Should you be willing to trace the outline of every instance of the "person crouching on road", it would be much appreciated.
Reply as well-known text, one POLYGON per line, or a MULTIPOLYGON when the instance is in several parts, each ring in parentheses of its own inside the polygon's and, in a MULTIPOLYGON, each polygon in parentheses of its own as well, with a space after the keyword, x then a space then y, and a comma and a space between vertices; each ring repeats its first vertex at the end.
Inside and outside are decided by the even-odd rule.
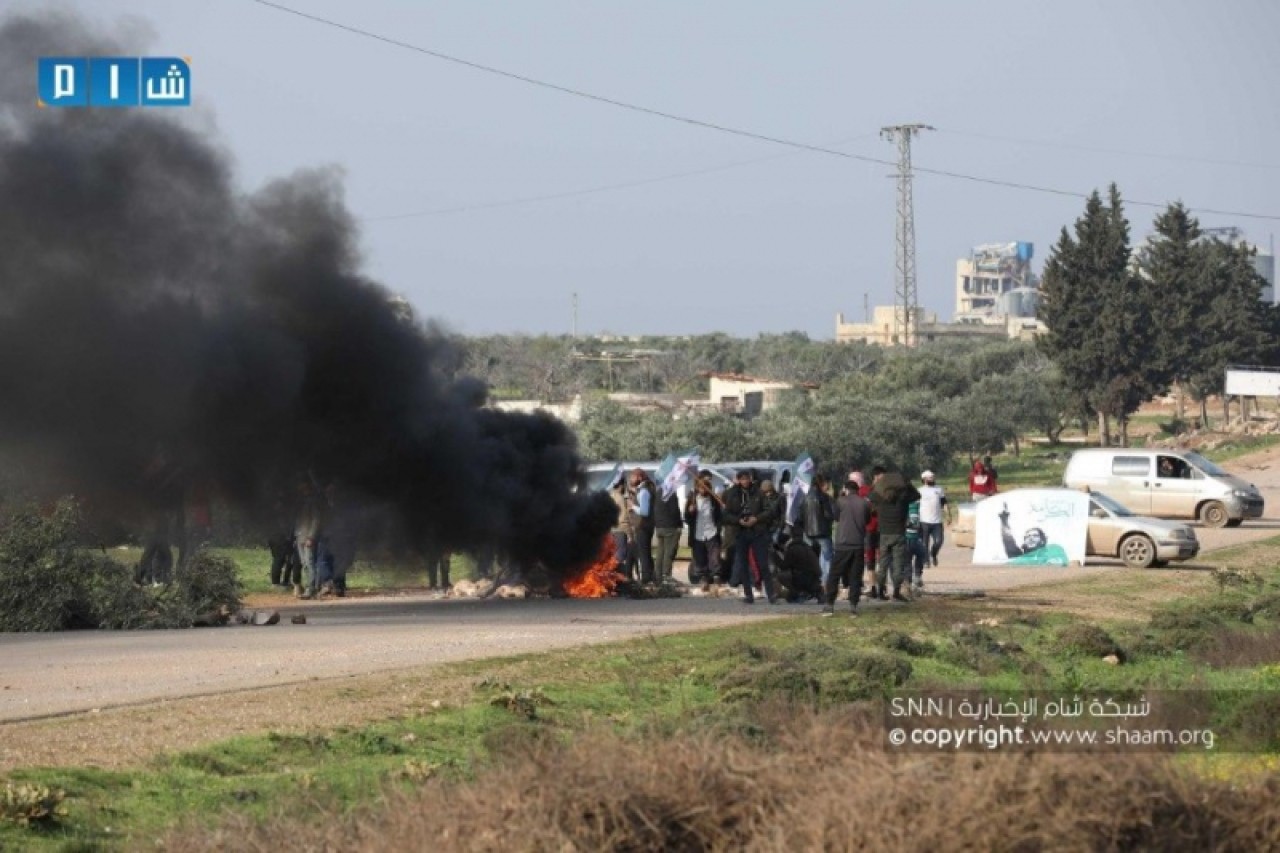
POLYGON ((720 575, 722 500, 714 490, 710 471, 701 471, 695 481, 694 488, 686 503, 685 520, 689 527, 692 558, 689 578, 691 583, 700 583, 703 592, 707 592, 720 575))

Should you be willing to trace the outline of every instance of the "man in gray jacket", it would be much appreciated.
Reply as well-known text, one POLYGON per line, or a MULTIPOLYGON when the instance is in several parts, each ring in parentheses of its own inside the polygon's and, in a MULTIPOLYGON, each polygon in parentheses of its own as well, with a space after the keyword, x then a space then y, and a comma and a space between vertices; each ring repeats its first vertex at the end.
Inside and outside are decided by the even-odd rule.
POLYGON ((843 581, 847 587, 851 613, 855 614, 861 595, 866 529, 871 513, 870 503, 855 490, 850 490, 835 501, 835 529, 832 567, 825 581, 825 604, 823 616, 834 615, 834 606, 839 590, 839 585, 843 581))

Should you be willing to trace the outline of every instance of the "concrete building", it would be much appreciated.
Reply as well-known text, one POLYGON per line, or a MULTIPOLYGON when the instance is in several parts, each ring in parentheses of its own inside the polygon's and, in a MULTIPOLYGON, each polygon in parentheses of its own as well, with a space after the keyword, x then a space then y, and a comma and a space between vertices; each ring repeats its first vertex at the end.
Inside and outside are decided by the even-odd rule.
MULTIPOLYGON (((936 313, 922 311, 918 319, 918 339, 920 343, 951 339, 1029 339, 1044 329, 1033 316, 1027 317, 1008 314, 987 319, 970 318, 950 323, 939 322, 936 313)), ((893 334, 895 310, 894 306, 876 306, 870 323, 846 323, 843 314, 836 314, 836 340, 841 343, 860 342, 873 345, 888 346, 896 344, 893 334)))
POLYGON ((723 413, 738 414, 750 417, 771 409, 787 400, 814 390, 818 387, 815 383, 796 383, 771 380, 731 373, 708 373, 710 403, 723 413))
POLYGON ((972 322, 1002 324, 1006 316, 1034 317, 1038 304, 1038 283, 1031 269, 1034 246, 1027 241, 974 246, 968 258, 957 259, 955 285, 955 321, 959 323, 972 322))

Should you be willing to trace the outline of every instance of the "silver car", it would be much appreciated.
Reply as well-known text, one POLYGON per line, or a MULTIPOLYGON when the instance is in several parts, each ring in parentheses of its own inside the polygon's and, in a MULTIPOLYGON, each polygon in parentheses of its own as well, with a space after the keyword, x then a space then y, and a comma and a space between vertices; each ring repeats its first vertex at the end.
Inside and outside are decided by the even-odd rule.
MULTIPOLYGON (((1087 555, 1121 559, 1129 567, 1137 568, 1160 567, 1171 561, 1181 561, 1193 558, 1198 554, 1200 546, 1193 529, 1185 524, 1137 515, 1101 492, 1092 491, 1090 495, 1090 519, 1087 530, 1087 555)), ((956 521, 950 533, 958 547, 974 548, 976 503, 964 503, 959 506, 956 521)))

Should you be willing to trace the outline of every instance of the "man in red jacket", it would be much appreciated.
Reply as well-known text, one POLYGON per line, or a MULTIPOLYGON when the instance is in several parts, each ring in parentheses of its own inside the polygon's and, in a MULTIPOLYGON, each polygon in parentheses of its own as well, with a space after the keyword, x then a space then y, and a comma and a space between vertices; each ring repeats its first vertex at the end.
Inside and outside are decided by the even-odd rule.
POLYGON ((969 488, 972 500, 977 502, 997 493, 997 480, 994 470, 981 460, 976 460, 969 476, 969 488))

